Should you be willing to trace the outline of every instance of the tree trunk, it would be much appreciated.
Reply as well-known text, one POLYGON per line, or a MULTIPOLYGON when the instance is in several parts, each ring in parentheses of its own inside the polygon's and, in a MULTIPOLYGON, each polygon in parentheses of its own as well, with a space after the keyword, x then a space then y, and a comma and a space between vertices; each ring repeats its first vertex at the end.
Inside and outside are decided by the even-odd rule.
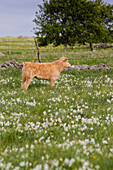
POLYGON ((91 51, 95 50, 94 49, 93 44, 91 42, 90 45, 91 51))
POLYGON ((37 54, 39 63, 41 63, 40 54, 39 48, 37 40, 37 38, 34 38, 35 43, 37 50, 37 54))
POLYGON ((68 52, 67 51, 67 44, 65 44, 64 47, 64 53, 68 52))

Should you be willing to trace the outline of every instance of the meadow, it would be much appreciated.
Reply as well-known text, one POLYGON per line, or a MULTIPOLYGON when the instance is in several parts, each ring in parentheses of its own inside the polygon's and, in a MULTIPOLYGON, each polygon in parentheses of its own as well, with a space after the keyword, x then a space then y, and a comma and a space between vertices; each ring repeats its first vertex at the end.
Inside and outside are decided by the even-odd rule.
MULTIPOLYGON (((43 170, 55 169, 60 170, 64 169, 83 170, 89 169, 112 170, 113 168, 113 70, 104 71, 106 70, 84 70, 80 71, 76 70, 68 71, 63 71, 55 83, 55 87, 52 88, 49 81, 33 79, 27 91, 23 90, 20 86, 22 79, 22 74, 20 70, 11 67, 9 68, 0 70, 0 169, 11 170, 22 170, 26 169, 39 170, 43 170)), ((71 64, 88 64, 90 65, 103 63, 113 67, 113 49, 103 49, 99 50, 95 49, 93 53, 87 50, 69 51, 65 54, 61 51, 56 49, 47 51, 46 48, 41 48, 40 51, 42 61, 52 61, 61 57, 66 56, 71 64)), ((13 58, 20 63, 26 61, 37 61, 36 55, 31 53, 25 53, 23 54, 11 54, 1 58, 0 63, 11 60, 13 58)))

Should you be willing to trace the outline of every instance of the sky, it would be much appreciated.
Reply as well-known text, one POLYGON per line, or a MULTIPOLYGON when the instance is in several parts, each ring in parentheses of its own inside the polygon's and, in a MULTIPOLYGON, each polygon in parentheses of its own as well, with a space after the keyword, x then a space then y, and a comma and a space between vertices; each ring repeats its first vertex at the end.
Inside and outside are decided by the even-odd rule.
MULTIPOLYGON (((33 20, 35 17, 35 12, 39 10, 38 5, 38 4, 42 4, 44 2, 41 0, 0 0, 0 37, 15 36, 13 37, 24 36, 35 36, 33 29, 36 26, 34 22, 33 24, 33 20)), ((113 0, 104 0, 104 2, 108 3, 113 4, 113 0)))

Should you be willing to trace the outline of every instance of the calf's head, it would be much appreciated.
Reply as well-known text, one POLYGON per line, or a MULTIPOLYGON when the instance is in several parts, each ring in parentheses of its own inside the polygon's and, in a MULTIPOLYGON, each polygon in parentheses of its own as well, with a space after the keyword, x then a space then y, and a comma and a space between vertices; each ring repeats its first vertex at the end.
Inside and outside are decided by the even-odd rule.
POLYGON ((61 58, 63 63, 63 68, 65 69, 71 67, 71 64, 69 63, 67 58, 63 57, 61 58))

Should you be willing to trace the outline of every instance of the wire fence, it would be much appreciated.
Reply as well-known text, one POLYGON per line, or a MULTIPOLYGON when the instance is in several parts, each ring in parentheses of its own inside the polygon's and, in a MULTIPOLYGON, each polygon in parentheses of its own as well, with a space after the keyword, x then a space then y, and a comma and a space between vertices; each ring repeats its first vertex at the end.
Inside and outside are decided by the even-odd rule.
POLYGON ((0 52, 2 52, 6 54, 17 54, 15 53, 19 54, 24 53, 28 51, 29 52, 33 52, 31 53, 36 52, 36 49, 34 41, 30 40, 22 40, 18 41, 14 40, 15 41, 7 40, 0 40, 0 52))
MULTIPOLYGON (((26 60, 27 61, 37 61, 38 63, 37 53, 37 51, 33 37, 32 39, 22 40, 8 40, 0 39, 0 52, 4 54, 6 57, 2 57, 0 57, 0 60, 3 60, 3 58, 4 58, 4 62, 5 60, 7 61, 7 56, 10 56, 19 55, 19 57, 17 58, 14 57, 15 60, 22 61, 26 60), (28 54, 29 54, 29 55, 28 59, 27 57, 24 58, 20 56, 28 54), (30 53, 31 55, 32 53, 32 57, 30 57, 30 53)), ((56 47, 52 47, 54 46, 50 45, 46 47, 40 47, 40 55, 43 62, 47 61, 50 62, 54 61, 58 59, 58 55, 62 56, 62 55, 66 56, 66 54, 64 54, 64 47, 62 46, 56 47), (48 54, 54 55, 54 58, 46 58, 45 56, 49 55, 48 54)), ((92 53, 89 48, 88 45, 84 46, 81 46, 77 45, 72 47, 68 46, 67 50, 69 55, 73 54, 75 56, 73 57, 69 57, 70 62, 71 61, 78 62, 81 60, 106 60, 109 58, 107 57, 102 57, 94 58, 96 57, 86 58, 88 57, 82 59, 77 57, 78 54, 81 53, 83 54, 88 53, 92 53)), ((110 58, 108 59, 113 59, 113 55, 112 55, 108 57, 110 58)), ((99 46, 95 45, 95 49, 97 49, 97 47, 99 46)))
MULTIPOLYGON (((30 40, 6 40, 0 39, 0 52, 2 52, 6 54, 15 54, 30 53, 36 53, 37 50, 35 44, 34 39, 30 40)), ((43 52, 64 52, 64 48, 63 45, 56 47, 55 48, 52 44, 46 47, 40 47, 40 51, 43 52)), ((75 46, 71 47, 73 46, 68 46, 67 50, 70 51, 76 51, 81 50, 85 51, 88 50, 89 47, 87 46, 78 46, 80 45, 76 46, 76 49, 75 46)))

